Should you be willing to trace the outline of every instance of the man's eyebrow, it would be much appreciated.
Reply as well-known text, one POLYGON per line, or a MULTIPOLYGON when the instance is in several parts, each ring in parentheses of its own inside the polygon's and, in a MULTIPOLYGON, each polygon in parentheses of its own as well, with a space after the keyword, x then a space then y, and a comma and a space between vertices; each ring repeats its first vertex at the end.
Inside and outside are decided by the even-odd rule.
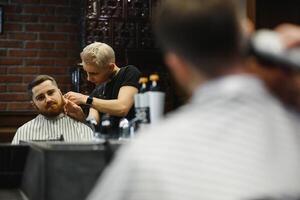
MULTIPOLYGON (((56 91, 57 89, 58 88, 53 88, 48 90, 44 93, 48 93, 49 91, 53 92, 51 91, 56 91)), ((35 98, 39 96, 45 94, 43 93, 36 95, 35 98)))
POLYGON ((37 95, 33 98, 37 98, 44 95, 43 93, 37 95))
POLYGON ((98 74, 100 72, 87 72, 90 74, 98 74))

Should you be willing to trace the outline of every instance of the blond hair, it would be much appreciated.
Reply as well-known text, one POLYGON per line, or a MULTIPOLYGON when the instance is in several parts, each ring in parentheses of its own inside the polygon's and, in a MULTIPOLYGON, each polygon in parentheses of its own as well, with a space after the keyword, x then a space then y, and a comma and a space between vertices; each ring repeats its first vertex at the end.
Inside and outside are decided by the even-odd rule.
POLYGON ((108 64, 113 63, 115 63, 115 54, 113 48, 108 45, 104 43, 99 42, 95 42, 91 44, 87 46, 86 46, 80 54, 82 61, 87 64, 96 66, 97 67, 102 68, 108 66, 108 64))

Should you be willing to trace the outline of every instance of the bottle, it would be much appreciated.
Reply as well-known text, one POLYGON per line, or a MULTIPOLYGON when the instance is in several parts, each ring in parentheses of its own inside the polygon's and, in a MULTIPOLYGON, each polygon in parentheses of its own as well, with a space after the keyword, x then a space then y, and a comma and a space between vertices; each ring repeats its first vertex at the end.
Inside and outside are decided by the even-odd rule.
POLYGON ((151 80, 151 84, 149 90, 150 91, 160 91, 160 89, 158 83, 159 79, 159 75, 157 74, 151 74, 149 78, 151 80))
POLYGON ((147 85, 148 79, 147 77, 141 77, 139 80, 140 87, 139 92, 139 93, 135 95, 135 115, 138 120, 139 125, 140 129, 144 124, 148 124, 150 119, 149 108, 148 91, 147 85))
POLYGON ((148 78, 146 77, 141 77, 139 80, 140 87, 139 92, 139 93, 143 93, 147 91, 148 90, 147 86, 148 78))
POLYGON ((159 79, 159 75, 157 74, 151 74, 149 78, 150 78, 151 82, 148 94, 149 104, 150 121, 151 125, 153 125, 160 121, 160 120, 163 115, 164 109, 164 105, 165 93, 161 91, 158 83, 159 79))
POLYGON ((105 113, 103 113, 101 117, 100 126, 99 128, 100 130, 101 135, 105 138, 109 138, 111 136, 112 130, 112 124, 111 119, 109 114, 105 113))

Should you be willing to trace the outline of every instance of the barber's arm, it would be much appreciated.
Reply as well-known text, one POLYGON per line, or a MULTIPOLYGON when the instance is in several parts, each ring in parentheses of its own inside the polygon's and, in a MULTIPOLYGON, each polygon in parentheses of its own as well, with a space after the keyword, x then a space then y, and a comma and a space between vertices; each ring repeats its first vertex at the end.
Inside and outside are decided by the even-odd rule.
POLYGON ((88 119, 92 119, 96 120, 97 123, 101 122, 100 121, 100 116, 97 110, 93 108, 90 108, 89 110, 89 114, 87 118, 88 119))
POLYGON ((81 107, 75 103, 67 99, 63 100, 65 101, 64 112, 69 116, 79 121, 84 122, 88 119, 92 120, 90 119, 96 120, 97 124, 98 122, 99 124, 100 118, 98 111, 92 108, 90 108, 89 112, 89 116, 88 114, 87 118, 81 107))
MULTIPOLYGON (((120 88, 117 99, 107 100, 99 99, 94 97, 91 106, 93 108, 100 112, 107 113, 114 116, 126 116, 133 105, 134 101, 134 96, 138 91, 138 89, 132 86, 124 86, 120 88)), ((68 92, 68 93, 64 95, 67 99, 79 105, 81 104, 85 104, 87 100, 88 96, 78 93, 72 92, 68 92)))

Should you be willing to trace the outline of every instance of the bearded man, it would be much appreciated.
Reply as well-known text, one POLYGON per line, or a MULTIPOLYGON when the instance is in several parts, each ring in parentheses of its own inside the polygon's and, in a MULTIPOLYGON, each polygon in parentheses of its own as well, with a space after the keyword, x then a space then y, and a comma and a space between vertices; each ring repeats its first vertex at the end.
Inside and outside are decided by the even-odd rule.
POLYGON ((13 139, 12 144, 18 144, 22 141, 47 141, 60 140, 68 142, 72 142, 87 141, 92 139, 93 133, 91 129, 86 125, 80 122, 75 120, 64 114, 64 106, 67 100, 64 100, 63 96, 54 78, 50 76, 46 75, 38 75, 28 86, 28 93, 30 97, 33 106, 39 114, 32 120, 19 127, 13 139))

